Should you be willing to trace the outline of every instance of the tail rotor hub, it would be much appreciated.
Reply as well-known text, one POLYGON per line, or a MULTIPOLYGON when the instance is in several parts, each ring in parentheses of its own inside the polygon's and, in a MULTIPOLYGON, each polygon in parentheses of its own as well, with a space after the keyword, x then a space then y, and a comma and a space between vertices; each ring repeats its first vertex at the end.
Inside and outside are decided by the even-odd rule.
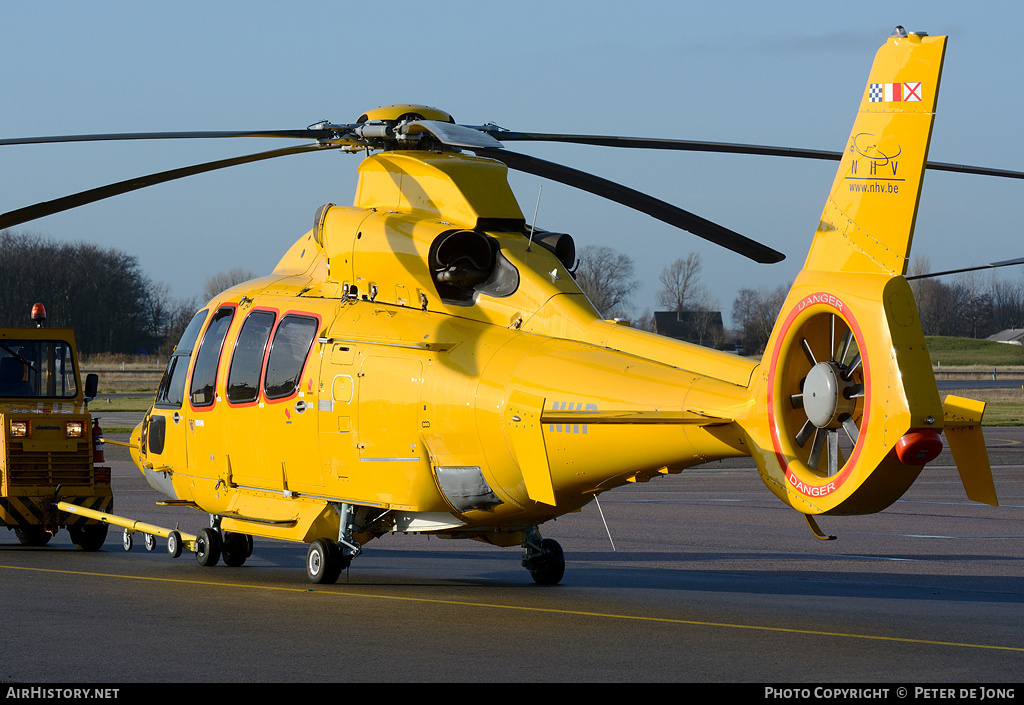
POLYGON ((855 385, 851 377, 847 377, 843 366, 834 361, 817 363, 808 373, 803 384, 803 403, 808 419, 816 428, 840 428, 843 418, 852 416, 856 408, 856 399, 852 398, 855 385))

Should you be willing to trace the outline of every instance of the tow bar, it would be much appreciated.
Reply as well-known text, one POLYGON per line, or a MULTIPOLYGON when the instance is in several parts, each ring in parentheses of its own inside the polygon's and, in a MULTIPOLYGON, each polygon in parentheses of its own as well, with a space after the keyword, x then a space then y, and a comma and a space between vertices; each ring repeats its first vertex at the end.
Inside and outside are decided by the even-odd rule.
POLYGON ((56 504, 58 510, 97 520, 107 524, 125 528, 123 546, 126 551, 132 549, 134 533, 143 533, 147 550, 154 550, 156 543, 156 537, 167 538, 167 551, 174 558, 180 557, 183 547, 195 553, 197 546, 197 537, 193 535, 180 533, 177 529, 169 529, 94 510, 61 501, 56 504))

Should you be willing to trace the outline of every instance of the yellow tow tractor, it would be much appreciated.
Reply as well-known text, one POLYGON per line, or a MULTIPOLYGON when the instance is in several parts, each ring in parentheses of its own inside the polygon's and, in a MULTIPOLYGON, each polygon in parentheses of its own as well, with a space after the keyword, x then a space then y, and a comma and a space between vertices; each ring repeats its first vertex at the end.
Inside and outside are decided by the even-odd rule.
POLYGON ((106 539, 108 525, 80 515, 70 515, 57 510, 53 500, 63 498, 77 505, 109 513, 113 507, 110 468, 95 464, 103 459, 98 450, 99 426, 90 416, 86 403, 96 395, 98 376, 90 373, 82 387, 73 330, 64 328, 44 328, 45 308, 37 303, 31 309, 36 328, 0 327, 0 525, 14 530, 21 545, 45 546, 61 527, 67 529, 76 547, 89 551, 99 550, 106 539))

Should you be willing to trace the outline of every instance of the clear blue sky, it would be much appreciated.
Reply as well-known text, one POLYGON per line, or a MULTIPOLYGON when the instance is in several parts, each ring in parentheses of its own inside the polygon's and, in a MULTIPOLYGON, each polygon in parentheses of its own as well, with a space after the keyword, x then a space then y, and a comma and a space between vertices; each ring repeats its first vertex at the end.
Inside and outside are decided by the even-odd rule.
MULTIPOLYGON (((97 2, 6 3, 0 27, 0 137, 132 131, 302 128, 321 119, 350 123, 368 108, 402 101, 444 108, 465 124, 495 123, 513 129, 732 141, 839 150, 844 146, 874 53, 895 25, 950 36, 930 158, 1024 170, 1024 146, 1021 137, 1024 5, 1018 2, 629 2, 280 2, 97 2)), ((579 244, 611 245, 632 255, 645 286, 632 300, 635 315, 654 308, 658 274, 671 260, 695 250, 704 258, 704 278, 728 316, 738 287, 787 284, 801 266, 836 164, 755 157, 614 150, 570 145, 511 145, 517 149, 605 176, 679 205, 787 253, 782 265, 758 265, 620 206, 545 181, 538 224, 572 233, 579 244)), ((331 153, 296 156, 194 177, 45 218, 19 228, 63 240, 85 240, 134 253, 151 279, 168 283, 177 297, 198 295, 209 275, 237 266, 268 273, 288 246, 311 225, 314 212, 323 203, 351 204, 359 157, 331 153)), ((227 140, 0 147, 0 212, 133 176, 279 146, 277 141, 227 140)), ((926 177, 913 253, 928 256, 934 271, 1024 255, 1024 239, 1017 233, 1024 182, 932 173, 926 177)), ((510 179, 525 212, 532 214, 541 180, 516 174, 510 179)))

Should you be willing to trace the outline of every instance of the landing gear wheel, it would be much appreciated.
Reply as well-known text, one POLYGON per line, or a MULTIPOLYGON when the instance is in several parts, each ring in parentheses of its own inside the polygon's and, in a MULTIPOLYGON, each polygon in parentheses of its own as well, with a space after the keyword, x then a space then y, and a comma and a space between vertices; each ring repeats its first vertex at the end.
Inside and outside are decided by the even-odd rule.
POLYGON ((125 551, 130 551, 133 546, 133 533, 126 528, 123 533, 122 542, 123 547, 125 551))
POLYGON ((174 558, 180 557, 182 550, 182 541, 180 533, 174 530, 169 533, 167 540, 167 549, 169 554, 174 558))
POLYGON ((541 543, 541 552, 524 560, 524 565, 530 572, 533 579, 537 584, 546 585, 554 585, 559 583, 564 575, 565 566, 564 553, 559 543, 552 539, 543 539, 541 543))
POLYGON ((223 537, 222 550, 222 555, 225 565, 232 567, 238 567, 243 565, 245 561, 252 553, 252 541, 251 537, 245 534, 233 532, 226 532, 223 537))
POLYGON ((33 526, 24 528, 15 528, 15 533, 20 543, 25 546, 45 546, 50 540, 52 535, 40 526, 33 526))
POLYGON ((73 543, 78 549, 85 551, 96 551, 100 549, 105 542, 108 532, 108 525, 104 523, 99 524, 90 524, 77 528, 69 528, 69 533, 73 543))
POLYGON ((211 528, 204 528, 197 534, 195 556, 198 564, 205 567, 211 567, 216 565, 220 558, 222 541, 218 530, 211 528))
POLYGON ((311 543, 307 553, 306 568, 309 581, 316 584, 332 584, 336 583, 341 573, 351 563, 351 558, 342 555, 337 543, 328 539, 320 538, 311 543))
POLYGON ((146 550, 151 552, 155 549, 156 545, 156 538, 154 535, 146 533, 148 534, 144 534, 144 543, 146 550))

